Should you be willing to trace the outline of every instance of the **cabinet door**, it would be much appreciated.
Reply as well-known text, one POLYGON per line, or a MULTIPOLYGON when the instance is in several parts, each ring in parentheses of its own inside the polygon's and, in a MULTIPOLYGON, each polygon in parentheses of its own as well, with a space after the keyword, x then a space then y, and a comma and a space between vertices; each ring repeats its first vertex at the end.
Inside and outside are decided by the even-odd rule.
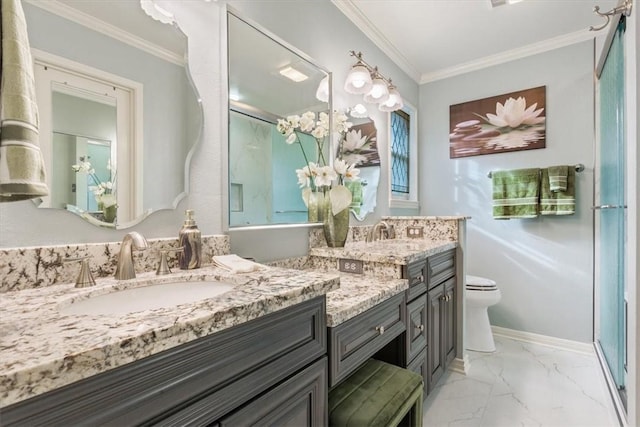
POLYGON ((421 353, 406 366, 406 370, 407 369, 420 375, 423 377, 424 387, 424 394, 426 398, 428 391, 429 372, 428 365, 427 348, 424 348, 421 353))
POLYGON ((444 283, 443 321, 443 357, 446 368, 455 357, 456 335, 456 292, 455 294, 456 277, 452 277, 444 283))
POLYGON ((262 425, 289 427, 316 426, 326 426, 328 422, 326 410, 327 404, 327 358, 324 357, 304 370, 229 416, 222 419, 218 425, 222 427, 228 427, 262 425))
POLYGON ((442 314, 444 298, 444 285, 442 284, 435 287, 428 292, 428 357, 429 379, 429 392, 433 389, 444 372, 444 364, 442 346, 442 314))
POLYGON ((427 296, 426 293, 420 296, 408 304, 407 305, 407 321, 408 319, 406 335, 407 349, 407 360, 411 361, 424 349, 427 344, 427 296))

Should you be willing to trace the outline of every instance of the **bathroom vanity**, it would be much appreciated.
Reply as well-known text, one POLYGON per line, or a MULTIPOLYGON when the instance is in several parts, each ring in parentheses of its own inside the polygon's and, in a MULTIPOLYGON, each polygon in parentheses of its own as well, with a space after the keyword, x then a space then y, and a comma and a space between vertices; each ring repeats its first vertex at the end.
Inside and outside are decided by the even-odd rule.
MULTIPOLYGON (((0 356, 0 416, 3 425, 139 424, 144 425, 244 425, 267 420, 273 424, 326 425, 326 402, 328 391, 357 369, 367 358, 376 357, 423 374, 426 390, 431 391, 451 360, 459 358, 460 298, 458 283, 461 245, 457 239, 407 239, 368 243, 355 241, 342 248, 312 247, 306 260, 294 269, 271 266, 251 273, 235 274, 210 266, 196 270, 177 272, 160 278, 148 271, 129 281, 117 281, 111 277, 102 277, 94 288, 75 288, 71 283, 3 292, 0 302, 3 351, 0 356), (103 293, 177 280, 226 282, 234 288, 208 300, 158 309, 114 315, 91 314, 79 315, 66 312, 66 307, 103 293), (338 272, 341 258, 361 261, 362 274, 338 272)), ((166 241, 152 242, 151 247, 164 248, 166 241)), ((30 256, 27 251, 20 251, 21 256, 30 256)))
POLYGON ((147 284, 156 279, 146 273, 134 281, 118 282, 107 278, 94 289, 63 285, 5 293, 0 304, 7 317, 2 327, 8 332, 3 341, 0 419, 3 425, 150 425, 182 425, 197 424, 244 425, 255 419, 273 418, 274 423, 307 419, 314 425, 326 425, 326 323, 325 294, 340 285, 336 275, 271 268, 252 273, 233 275, 211 266, 189 274, 175 274, 183 281, 236 281, 234 289, 215 298, 195 303, 116 316, 92 315, 63 315, 59 309, 109 288, 128 288, 147 284))

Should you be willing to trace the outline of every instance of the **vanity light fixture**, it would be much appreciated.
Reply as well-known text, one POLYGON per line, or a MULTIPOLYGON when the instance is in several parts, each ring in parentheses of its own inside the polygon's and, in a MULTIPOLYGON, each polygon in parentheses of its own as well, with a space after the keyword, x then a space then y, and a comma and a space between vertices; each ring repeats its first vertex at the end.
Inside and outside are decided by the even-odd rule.
POLYGON ((359 51, 357 54, 353 51, 349 53, 358 59, 357 63, 353 65, 346 79, 344 87, 345 91, 351 94, 364 94, 368 93, 372 86, 372 82, 371 73, 369 68, 362 59, 362 55, 359 51))
POLYGON ((328 102, 329 98, 329 76, 327 75, 320 82, 316 92, 316 97, 319 101, 324 102, 328 102))
POLYGON ((280 74, 285 77, 295 82, 300 82, 304 81, 308 79, 307 75, 294 68, 290 66, 287 66, 279 71, 280 74))
POLYGON ((350 109, 349 113, 351 117, 356 118, 367 118, 368 116, 368 112, 365 106, 364 105, 359 103, 350 109))
POLYGON ((389 95, 387 100, 383 102, 379 105, 379 110, 387 112, 395 111, 403 108, 404 104, 402 98, 397 90, 397 88, 392 84, 390 79, 389 84, 389 95))
POLYGON ((378 68, 370 65, 363 60, 361 52, 350 51, 350 55, 355 57, 357 60, 356 64, 352 66, 345 83, 345 91, 354 94, 363 94, 366 102, 378 104, 380 111, 394 111, 403 107, 403 101, 396 87, 392 84, 391 79, 386 78, 379 72, 378 68))

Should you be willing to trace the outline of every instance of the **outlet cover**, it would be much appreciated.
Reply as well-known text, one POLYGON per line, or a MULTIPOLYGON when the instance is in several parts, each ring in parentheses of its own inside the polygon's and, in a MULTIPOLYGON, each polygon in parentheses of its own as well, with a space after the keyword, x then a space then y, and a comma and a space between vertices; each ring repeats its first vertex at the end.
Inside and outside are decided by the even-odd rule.
POLYGON ((357 274, 363 274, 363 261, 359 260, 347 259, 342 259, 342 257, 339 261, 339 271, 342 272, 357 274))
POLYGON ((424 232, 423 227, 419 226, 408 226, 407 229, 407 237, 412 238, 423 238, 424 234, 424 232))

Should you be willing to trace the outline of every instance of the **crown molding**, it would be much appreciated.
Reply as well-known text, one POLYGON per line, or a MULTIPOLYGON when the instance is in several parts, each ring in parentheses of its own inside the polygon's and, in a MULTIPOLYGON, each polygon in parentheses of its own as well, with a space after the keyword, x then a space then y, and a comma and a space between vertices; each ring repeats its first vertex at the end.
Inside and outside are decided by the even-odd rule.
POLYGON ((423 74, 420 79, 419 84, 424 84, 478 70, 549 51, 585 41, 595 39, 595 34, 586 29, 570 33, 519 48, 484 57, 478 60, 468 62, 436 71, 423 74))
POLYGON ((24 0, 25 2, 74 22, 127 44, 169 62, 182 66, 186 64, 185 58, 171 51, 150 42, 117 27, 55 0, 41 1, 43 0, 24 0))
POLYGON ((420 73, 384 35, 376 26, 372 24, 354 3, 352 0, 330 0, 334 5, 350 20, 372 41, 403 71, 412 79, 419 84, 421 76, 420 73))

